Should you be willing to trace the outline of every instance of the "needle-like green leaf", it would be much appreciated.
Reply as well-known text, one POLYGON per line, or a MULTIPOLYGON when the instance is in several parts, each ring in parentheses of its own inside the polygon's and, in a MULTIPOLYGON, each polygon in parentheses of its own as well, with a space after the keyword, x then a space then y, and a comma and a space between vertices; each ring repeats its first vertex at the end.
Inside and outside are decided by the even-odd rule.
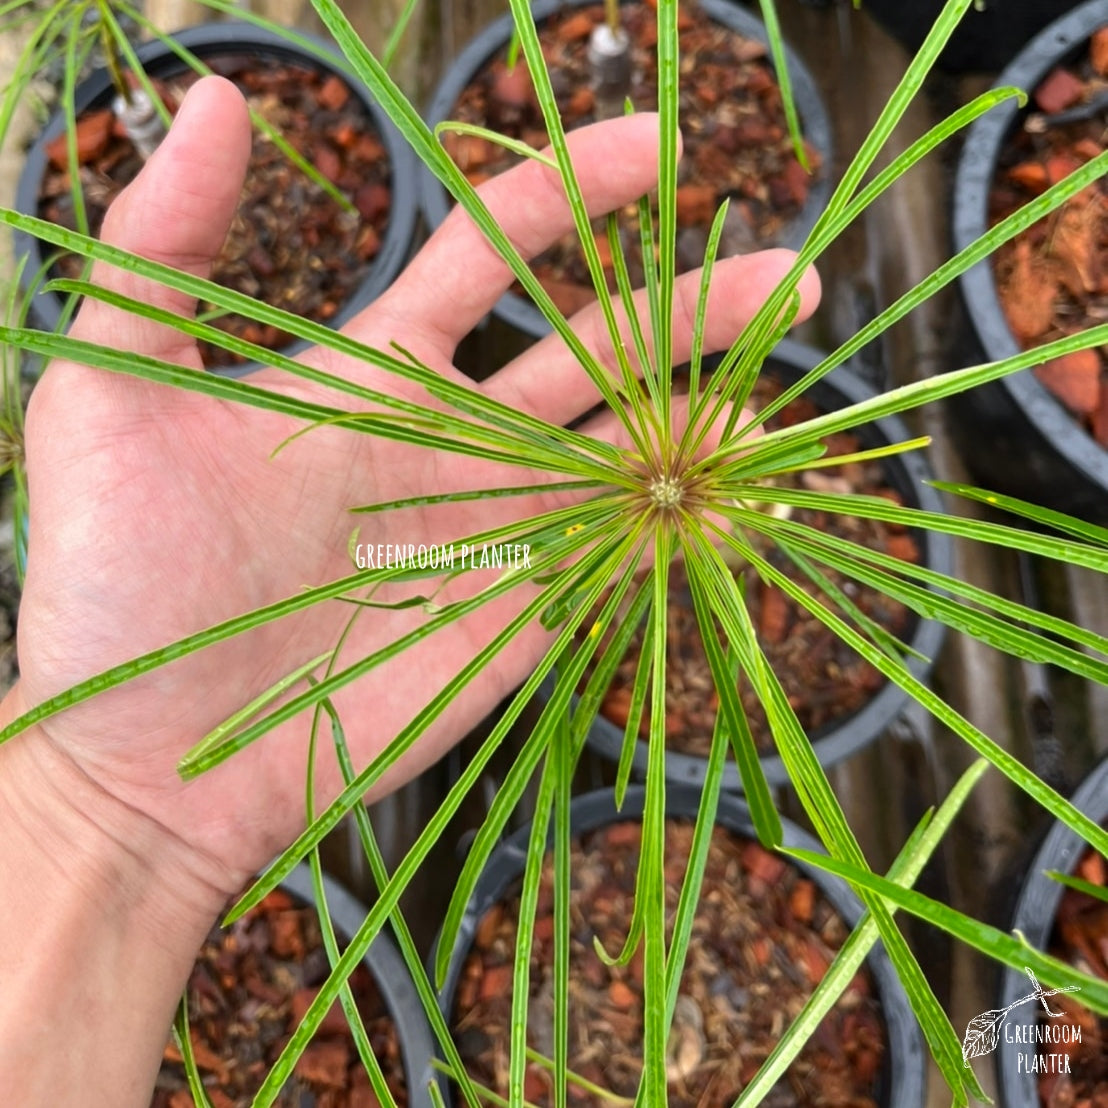
POLYGON ((1064 988, 1076 984, 1081 988, 1083 1005, 1102 1015, 1108 1015, 1108 982, 1082 973, 1066 963, 1038 951, 1020 936, 1014 937, 988 925, 972 919, 942 903, 849 863, 804 850, 790 850, 793 856, 848 881, 854 887, 868 890, 1011 968, 1022 970, 1029 967, 1042 984, 1050 988, 1064 988))

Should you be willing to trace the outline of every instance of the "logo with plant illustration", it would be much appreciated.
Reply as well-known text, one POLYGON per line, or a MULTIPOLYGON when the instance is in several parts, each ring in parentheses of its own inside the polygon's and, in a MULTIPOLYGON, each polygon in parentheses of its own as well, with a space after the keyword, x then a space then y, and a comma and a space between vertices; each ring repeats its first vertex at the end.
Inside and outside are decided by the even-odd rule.
MULTIPOLYGON (((1052 1011, 1046 999, 1060 993, 1081 991, 1079 986, 1069 986, 1048 991, 1043 990, 1030 967, 1024 968, 1033 986, 1033 991, 1019 998, 1006 1007, 987 1011, 973 1018, 969 1024, 961 1046, 964 1065, 969 1068, 971 1060, 994 1052, 999 1045, 1006 1018, 1015 1009, 1029 1002, 1040 1001, 1047 1015, 1057 1018, 1065 1013, 1052 1011)), ((1056 1041, 1053 1035, 1040 1035, 1035 1032, 1021 1032, 1012 1041, 1021 1042, 1056 1041)), ((1072 1030, 1080 1038, 1080 1028, 1071 1029, 1067 1026, 1066 1031, 1072 1030)))

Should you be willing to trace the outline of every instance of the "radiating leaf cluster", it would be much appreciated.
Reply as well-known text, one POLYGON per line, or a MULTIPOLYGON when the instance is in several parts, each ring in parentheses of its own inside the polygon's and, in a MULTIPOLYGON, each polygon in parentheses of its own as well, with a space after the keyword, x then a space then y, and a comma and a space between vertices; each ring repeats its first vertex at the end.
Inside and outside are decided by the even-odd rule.
MULTIPOLYGON (((576 501, 473 534, 450 536, 456 544, 529 543, 533 567, 503 575, 466 599, 439 601, 448 577, 398 568, 356 571, 113 668, 35 708, 0 734, 0 740, 107 689, 234 636, 335 599, 352 600, 351 625, 389 582, 417 581, 418 626, 365 657, 339 661, 339 649, 309 660, 199 743, 180 765, 184 776, 201 774, 296 716, 329 726, 346 787, 320 812, 308 781, 308 826, 230 913, 236 919, 306 857, 341 820, 354 818, 380 895, 344 952, 327 939, 332 970, 255 1101, 270 1105, 333 1002, 350 1003, 345 982, 381 928, 391 921, 459 1093, 471 1107, 481 1102, 435 1003, 477 878, 524 794, 535 788, 513 987, 508 1105, 523 1104, 533 918, 544 854, 554 851, 554 1103, 565 1105, 571 1080, 568 1060, 570 795, 586 732, 639 625, 643 646, 635 670, 616 797, 626 790, 640 720, 649 716, 645 806, 634 913, 624 950, 599 953, 624 960, 642 943, 645 973, 643 1079, 636 1103, 653 1107, 666 1102, 666 1047, 728 754, 737 762, 755 828, 767 848, 781 846, 782 828, 736 688, 740 677, 756 692, 797 796, 827 852, 803 859, 847 880, 866 911, 815 993, 738 1102, 751 1106, 769 1092, 878 940, 883 942, 956 1105, 981 1095, 952 1026, 894 918, 904 909, 1004 964, 1030 967, 1052 988, 1080 985, 1087 1005, 1108 1013, 1106 987, 917 891, 911 886, 983 772, 991 766, 1098 849, 1108 852, 1108 835, 916 677, 911 651, 875 625, 828 578, 831 572, 884 593, 910 610, 1013 655, 1102 682, 1108 679, 1108 641, 1094 633, 930 569, 873 551, 762 507, 781 506, 870 519, 1029 553, 1102 572, 1108 571, 1108 532, 1080 521, 963 486, 941 485, 950 497, 987 501, 1017 521, 1001 524, 902 507, 882 498, 795 489, 774 479, 824 463, 828 437, 957 394, 1052 357, 1108 342, 1108 326, 1096 327, 1025 354, 936 376, 791 426, 754 434, 772 415, 951 281, 1105 172, 1108 153, 1092 160, 942 265, 744 425, 741 414, 763 363, 798 312, 800 278, 849 224, 917 162, 1017 89, 992 90, 961 108, 875 172, 878 157, 970 0, 951 0, 875 123, 790 270, 709 375, 704 371, 705 317, 724 211, 712 225, 693 325, 687 422, 678 419, 673 383, 679 53, 676 0, 658 0, 659 155, 657 196, 639 205, 647 307, 637 310, 614 216, 606 222, 618 292, 611 296, 528 3, 510 0, 520 49, 527 60, 552 145, 539 159, 564 190, 615 353, 612 371, 583 345, 481 199, 350 24, 337 0, 312 0, 358 79, 366 84, 414 150, 479 227, 578 361, 583 375, 620 424, 628 446, 617 447, 527 415, 436 373, 404 351, 405 335, 382 351, 215 285, 9 211, 0 220, 85 257, 111 263, 369 365, 422 399, 352 382, 82 282, 57 282, 60 291, 97 298, 318 386, 318 402, 58 335, 40 335, 13 322, 0 329, 0 341, 43 358, 59 357, 291 416, 308 431, 323 425, 458 456, 495 459, 519 467, 519 485, 349 507, 362 514, 560 489, 576 501), (742 558, 968 744, 980 757, 938 810, 917 828, 886 875, 874 874, 765 653, 726 555, 742 558), (454 698, 539 622, 550 631, 550 648, 510 701, 393 873, 387 873, 361 798, 425 734, 454 698), (672 931, 666 939, 664 858, 667 623, 670 566, 681 558, 720 704, 700 807, 672 931), (336 693, 492 602, 526 587, 519 613, 445 685, 368 767, 354 764, 333 706, 336 693), (502 781, 460 872, 429 979, 397 904, 543 682, 550 692, 502 781), (766 557, 754 540, 768 540, 817 587, 804 589, 766 557)), ((61 41, 74 59, 87 49, 66 4, 57 4, 26 66, 40 63, 48 41, 61 41)), ((856 460, 874 460, 923 445, 919 440, 857 453, 856 460)))

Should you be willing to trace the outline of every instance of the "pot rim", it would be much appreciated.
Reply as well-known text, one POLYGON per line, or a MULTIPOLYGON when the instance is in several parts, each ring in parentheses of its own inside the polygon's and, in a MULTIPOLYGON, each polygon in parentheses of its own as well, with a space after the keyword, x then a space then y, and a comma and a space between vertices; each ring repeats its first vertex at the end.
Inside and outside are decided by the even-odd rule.
MULTIPOLYGON (((793 49, 785 44, 785 56, 805 139, 820 152, 826 171, 814 183, 801 210, 779 242, 772 245, 797 249, 802 244, 831 196, 832 141, 829 118, 813 77, 793 49)), ((492 60, 509 40, 515 23, 509 13, 489 23, 458 53, 434 92, 423 117, 432 130, 441 122, 449 118, 455 102, 476 73, 492 60)), ((498 300, 491 313, 535 340, 552 332, 543 314, 527 298, 508 291, 498 300)), ((708 17, 748 38, 767 43, 764 24, 743 8, 726 0, 698 0, 698 6, 708 17)), ((444 185, 422 164, 419 169, 419 203, 428 227, 433 230, 444 221, 452 206, 444 185)), ((569 8, 596 6, 600 0, 535 0, 531 9, 536 22, 569 8)))
MULTIPOLYGON (((1055 821, 1029 865, 1028 876, 1020 891, 1009 930, 1021 933, 1030 945, 1039 949, 1046 949, 1064 887, 1047 876, 1048 869, 1070 875, 1089 846, 1083 839, 1064 824, 1055 821)), ((1008 1108, 1041 1108, 1035 1076, 1018 1070, 1022 1044, 1001 1039, 995 1058, 1000 1102, 1008 1108)), ((1093 769, 1074 793, 1071 801, 1077 809, 1099 824, 1108 819, 1108 757, 1093 769)), ((1001 981, 999 1007, 1006 1007, 1028 991, 1028 978, 1017 971, 1006 968, 1001 981)), ((1013 1010, 1005 1025, 1020 1025, 1030 1030, 1038 1023, 1038 1006, 1026 1005, 1013 1010)))
MULTIPOLYGON (((879 940, 864 962, 873 977, 886 1029, 885 1084, 881 1103, 899 1108, 923 1105, 925 1086, 925 1055, 922 1036, 898 977, 879 940)), ((522 874, 526 860, 530 827, 525 825, 503 840, 494 850, 478 880, 464 914, 439 997, 439 1007, 449 1025, 453 998, 465 957, 470 951, 478 925, 487 910, 501 899, 512 882, 522 874)), ((645 801, 645 787, 638 785, 629 786, 622 809, 616 809, 612 791, 605 789, 574 797, 571 801, 571 825, 574 836, 586 833, 609 823, 642 817, 645 801)), ((863 915, 863 907, 843 880, 790 857, 787 861, 817 885, 834 908, 852 928, 863 915)), ((738 798, 724 791, 720 795, 715 823, 741 837, 758 840, 747 806, 738 798)), ((678 785, 666 789, 666 818, 695 818, 699 808, 700 790, 678 785)), ((789 847, 824 852, 818 841, 791 821, 783 818, 783 844, 789 847)), ((440 936, 436 937, 429 962, 432 967, 440 936)))
MULTIPOLYGON (((889 680, 857 711, 821 729, 811 737, 819 762, 826 767, 848 758, 878 738, 910 702, 910 696, 889 680)), ((884 458, 893 485, 921 509, 945 515, 944 497, 927 482, 935 477, 923 456, 917 452, 884 458)), ((909 645, 930 662, 908 656, 906 666, 917 679, 924 680, 945 641, 946 629, 939 621, 918 617, 909 645)), ((846 364, 834 370, 810 390, 817 396, 837 393, 849 405, 877 395, 846 364)), ((824 360, 820 352, 793 339, 782 340, 768 358, 800 376, 824 360)), ((948 575, 953 571, 953 539, 948 534, 921 530, 918 537, 922 544, 922 563, 935 571, 948 575)), ((617 727, 598 712, 590 727, 587 741, 591 748, 611 762, 619 762, 625 729, 617 727)), ((703 785, 708 759, 678 751, 666 751, 666 775, 668 780, 691 785, 703 785)), ((873 434, 888 442, 906 441, 912 437, 906 425, 897 416, 887 416, 862 426, 874 428, 873 434)), ((788 785, 790 780, 780 755, 769 754, 758 757, 770 786, 788 785)), ((726 791, 743 791, 739 768, 730 759, 725 763, 723 783, 726 791)), ((631 765, 641 775, 646 772, 649 745, 640 739, 636 743, 631 765)))
MULTIPOLYGON (((986 232, 988 195, 1003 142, 1024 110, 1011 97, 975 121, 967 133, 955 172, 951 232, 955 251, 961 251, 986 232)), ((996 382, 1031 422, 1038 427, 1059 454, 1108 493, 1108 451, 1098 445, 1068 410, 1027 369, 1001 378, 996 382)), ((993 87, 1014 86, 1031 93, 1059 60, 1078 51, 1095 29, 1108 24, 1108 10, 1102 0, 1090 0, 1052 23, 1031 40, 999 75, 993 87)), ((989 259, 982 260, 959 277, 959 284, 975 332, 989 360, 1002 360, 1022 351, 1004 316, 989 259)))
MULTIPOLYGON (((383 931, 376 936, 362 961, 371 974, 394 1023, 402 1057, 410 1108, 432 1108, 433 1103, 428 1088, 429 1084, 440 1080, 433 1064, 435 1044, 419 998, 404 961, 390 936, 383 931)), ((323 885, 329 911, 336 929, 349 940, 357 933, 368 913, 367 908, 331 876, 323 873, 323 885)), ((279 884, 312 906, 316 905, 310 866, 302 861, 279 884)))
MULTIPOLYGON (((377 256, 373 259, 364 279, 328 324, 339 329, 386 290, 408 260, 418 207, 413 188, 408 185, 415 173, 413 153, 394 125, 330 43, 309 34, 301 35, 315 50, 302 49, 275 33, 244 20, 201 24, 179 30, 165 36, 203 58, 223 52, 233 53, 248 52, 281 57, 339 75, 362 104, 385 146, 390 168, 390 213, 377 256)), ((47 165, 46 146, 66 128, 63 112, 55 111, 28 151, 19 179, 13 207, 21 212, 36 215, 39 187, 47 165)), ((28 315, 34 327, 46 331, 57 330, 63 303, 56 295, 38 292, 28 300, 28 315)), ((73 103, 78 114, 110 95, 111 85, 106 69, 98 69, 76 87, 73 103)), ((141 44, 136 51, 145 68, 164 66, 172 73, 189 68, 158 38, 141 44)), ((44 244, 32 234, 16 230, 13 237, 16 257, 27 256, 26 279, 31 281, 44 263, 44 244)), ((212 372, 239 377, 261 367, 257 362, 240 365, 213 367, 212 372)), ((303 340, 295 340, 279 352, 293 357, 312 345, 303 340)))

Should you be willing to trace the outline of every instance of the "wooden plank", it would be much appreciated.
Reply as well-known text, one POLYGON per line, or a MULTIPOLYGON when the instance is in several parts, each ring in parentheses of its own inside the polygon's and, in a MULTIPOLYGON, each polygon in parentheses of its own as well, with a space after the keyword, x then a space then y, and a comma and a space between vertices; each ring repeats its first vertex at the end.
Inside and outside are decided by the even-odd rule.
POLYGON ((210 11, 196 0, 146 0, 145 13, 154 25, 164 31, 172 31, 204 22, 212 17, 210 11))

